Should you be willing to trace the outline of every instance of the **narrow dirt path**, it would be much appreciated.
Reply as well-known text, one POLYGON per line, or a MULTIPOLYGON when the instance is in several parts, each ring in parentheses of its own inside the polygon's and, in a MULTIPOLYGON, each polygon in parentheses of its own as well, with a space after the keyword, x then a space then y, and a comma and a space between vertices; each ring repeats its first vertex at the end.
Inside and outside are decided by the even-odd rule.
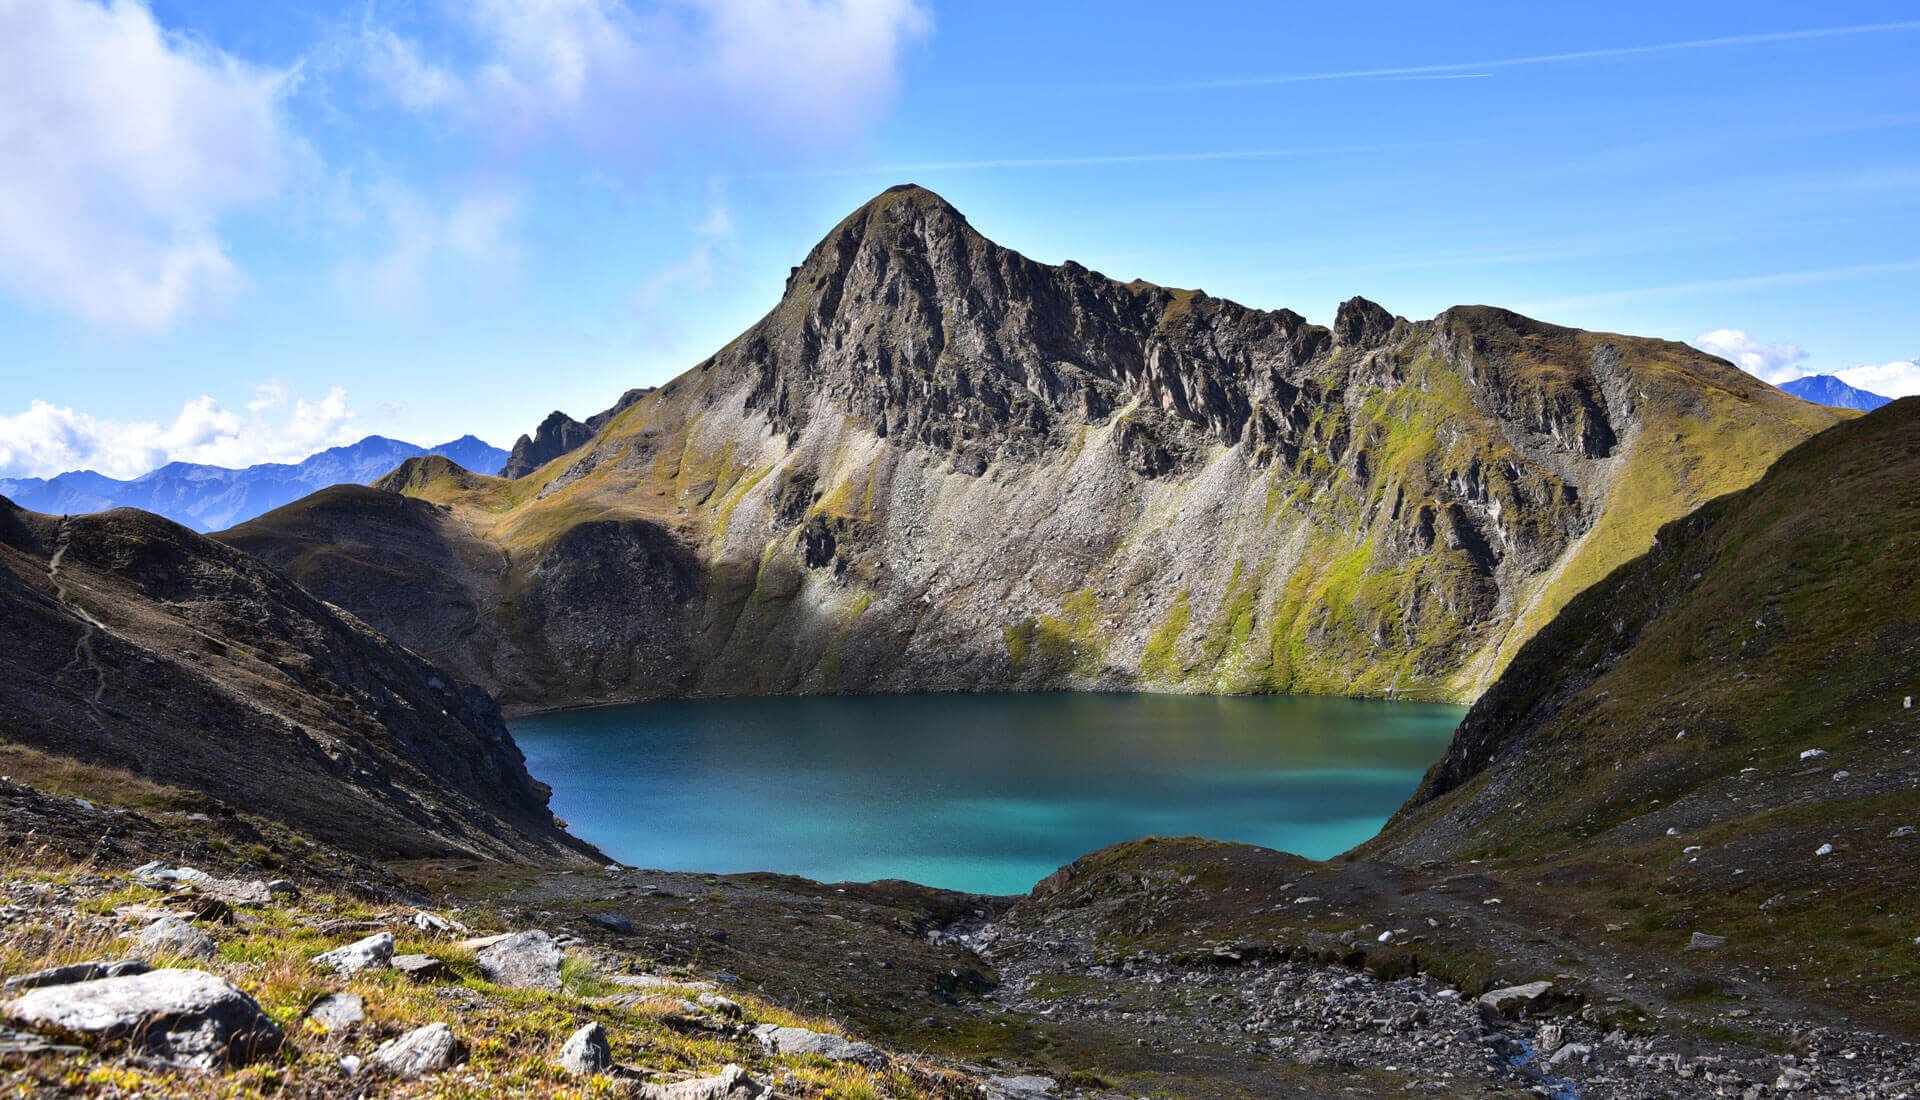
POLYGON ((48 564, 48 574, 60 603, 82 620, 83 629, 68 663, 59 672, 60 677, 75 671, 93 674, 93 688, 87 699, 88 708, 96 723, 104 730, 106 725, 102 704, 107 681, 105 668, 99 663, 94 647, 96 639, 105 629, 86 609, 73 599, 61 575, 61 568, 71 539, 71 517, 63 517, 59 525, 56 546, 48 564))

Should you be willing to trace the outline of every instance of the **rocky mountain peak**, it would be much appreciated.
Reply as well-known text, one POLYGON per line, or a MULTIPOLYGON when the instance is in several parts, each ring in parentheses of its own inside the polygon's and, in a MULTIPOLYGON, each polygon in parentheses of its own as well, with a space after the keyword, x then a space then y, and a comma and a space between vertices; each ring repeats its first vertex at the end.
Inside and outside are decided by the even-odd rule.
POLYGON ((1383 307, 1363 297, 1355 296, 1342 303, 1338 309, 1333 329, 1335 341, 1337 345, 1368 347, 1384 343, 1391 334, 1397 319, 1383 307))

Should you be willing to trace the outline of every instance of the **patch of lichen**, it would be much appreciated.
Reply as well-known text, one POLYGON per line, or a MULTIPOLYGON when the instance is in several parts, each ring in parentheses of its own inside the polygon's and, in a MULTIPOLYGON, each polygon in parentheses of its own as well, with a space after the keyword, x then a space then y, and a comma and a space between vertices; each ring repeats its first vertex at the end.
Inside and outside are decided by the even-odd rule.
POLYGON ((1191 616, 1190 591, 1182 590, 1160 624, 1149 638, 1142 656, 1140 670, 1143 678, 1163 683, 1176 683, 1184 677, 1188 667, 1178 657, 1177 646, 1189 623, 1191 616))

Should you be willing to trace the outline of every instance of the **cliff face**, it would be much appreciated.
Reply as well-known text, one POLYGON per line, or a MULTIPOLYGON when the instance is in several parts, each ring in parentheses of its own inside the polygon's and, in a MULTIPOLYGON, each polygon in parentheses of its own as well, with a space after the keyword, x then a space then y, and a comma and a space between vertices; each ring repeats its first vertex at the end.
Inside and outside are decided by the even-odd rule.
POLYGON ((1751 843, 1790 827, 1807 837, 1750 857, 1758 864, 1781 862, 1779 851, 1812 852, 1820 843, 1864 828, 1858 858, 1898 860, 1901 872, 1856 876, 1880 889, 1920 889, 1907 844, 1886 845, 1883 819, 1920 810, 1920 765, 1913 761, 1920 716, 1910 703, 1920 679, 1920 606, 1913 598, 1913 563, 1920 552, 1920 398, 1908 398, 1825 433, 1783 456, 1761 480, 1662 529, 1654 548, 1579 596, 1529 644, 1468 713, 1450 749, 1373 848, 1411 859, 1614 847, 1643 815, 1709 806, 1715 827, 1751 843), (1725 784, 1737 784, 1736 806, 1712 806, 1725 784))
POLYGON ((530 777, 494 702, 246 556, 151 514, 126 510, 63 519, 24 511, 0 500, 0 716, 7 741, 212 795, 239 809, 284 821, 318 838, 374 854, 413 856, 454 854, 578 861, 593 851, 564 834, 546 808, 547 791, 530 777))
POLYGON ((780 305, 710 360, 605 417, 589 443, 511 483, 413 462, 386 485, 436 507, 405 510, 406 533, 359 538, 356 518, 304 501, 220 536, 293 572, 314 591, 498 692, 509 705, 546 706, 697 693, 1095 687, 1473 697, 1567 598, 1645 548, 1659 525, 1756 477, 1774 457, 1840 415, 1790 398, 1685 345, 1557 328, 1496 309, 1466 306, 1414 323, 1358 298, 1343 305, 1331 329, 1189 291, 1112 280, 1072 263, 1044 266, 987 241, 938 196, 912 187, 892 189, 839 224, 793 273, 780 305), (395 608, 434 577, 407 561, 461 559, 446 606, 473 607, 472 629, 451 641, 395 608), (386 567, 333 548, 391 538, 427 550, 386 567))

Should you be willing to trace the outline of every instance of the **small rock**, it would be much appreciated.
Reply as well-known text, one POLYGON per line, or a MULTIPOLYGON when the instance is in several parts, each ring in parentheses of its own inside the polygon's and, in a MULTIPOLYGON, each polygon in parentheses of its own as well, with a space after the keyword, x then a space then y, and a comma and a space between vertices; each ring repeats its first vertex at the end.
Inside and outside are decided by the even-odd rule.
POLYGON ((573 1033, 561 1048, 555 1063, 562 1071, 574 1076, 588 1076, 605 1071, 612 1065, 612 1054, 605 1029, 600 1023, 594 1022, 583 1026, 573 1033))
POLYGON ((1591 1044, 1581 1043, 1569 1043, 1557 1049, 1547 1061, 1549 1067, 1558 1066, 1565 1062, 1577 1059, 1583 1062, 1587 1061, 1591 1055, 1592 1049, 1591 1044))
POLYGON ((249 995, 219 976, 197 970, 165 969, 35 989, 0 1007, 0 1013, 28 1025, 104 1041, 127 1039, 141 1053, 175 1065, 203 1069, 242 1064, 281 1048, 282 1031, 249 995))
POLYGON ((230 905, 257 907, 268 905, 273 901, 273 895, 266 882, 258 880, 214 879, 209 880, 201 886, 201 890, 212 897, 230 905))
POLYGON ((1478 998, 1478 1005, 1500 1015, 1512 1016, 1535 1002, 1552 990, 1554 984, 1549 981, 1538 981, 1489 991, 1478 998))
POLYGON ((636 1093, 637 1100, 747 1100, 765 1095, 768 1090, 751 1078, 741 1066, 728 1064, 718 1076, 694 1079, 666 1085, 644 1085, 636 1093))
POLYGON ((362 1068, 363 1060, 356 1055, 346 1054, 339 1059, 338 1065, 342 1072, 348 1076, 356 1076, 362 1068))
POLYGON ((1915 835, 1920 830, 1913 826, 1900 826, 1891 831, 1888 835, 1889 839, 1894 839, 1903 838, 1915 835))
POLYGON ((302 1019, 309 1021, 329 1033, 349 1027, 365 1020, 364 1001, 359 995, 350 993, 330 993, 316 998, 302 1014, 302 1019))
POLYGON ((1690 951, 1703 950, 1713 950, 1723 946, 1727 943, 1727 937, 1697 932, 1693 932, 1686 949, 1690 951))
POLYGON ((587 921, 620 935, 631 935, 634 929, 631 920, 621 914, 613 913, 595 913, 588 916, 587 921))
POLYGON ((451 1068, 461 1057, 460 1042, 445 1022, 437 1022, 413 1030, 379 1046, 366 1062, 367 1068, 406 1078, 417 1077, 451 1068))
POLYGON ((1036 1075, 991 1076, 985 1083, 986 1091, 990 1100, 1047 1100, 1055 1094, 1056 1083, 1052 1078, 1036 1075))
POLYGON ((1818 748, 1812 748, 1803 751, 1799 754, 1799 758, 1803 760, 1826 755, 1826 750, 1818 748))
POLYGON ((743 1013, 742 1006, 729 998, 713 993, 700 993, 696 1001, 699 1006, 719 1015, 731 1018, 739 1018, 743 1013))
POLYGON ((5 979, 4 990, 10 992, 146 973, 152 968, 138 958, 107 961, 92 961, 45 969, 5 979))
POLYGON ((0 1027, 0 1057, 33 1057, 45 1055, 63 1056, 84 1053, 84 1048, 58 1044, 42 1036, 0 1027))
POLYGON ((159 861, 153 861, 134 869, 130 875, 135 881, 147 884, 159 884, 182 883, 190 885, 197 885, 209 881, 211 876, 206 873, 190 867, 173 868, 159 861))
POLYGON ((1830 843, 1824 843, 1816 850, 1815 855, 1822 857, 1832 854, 1834 850, 1834 846, 1830 843))
POLYGON ((461 933, 468 931, 466 926, 450 918, 420 910, 413 915, 411 922, 416 928, 422 931, 448 934, 461 933))
POLYGON ((497 984, 517 988, 556 990, 561 988, 562 954, 550 936, 542 931, 534 930, 512 934, 477 953, 477 961, 483 976, 497 984))
POLYGON ((217 952, 217 945, 213 938, 177 916, 166 916, 155 921, 137 934, 134 939, 136 946, 146 954, 205 960, 212 958, 217 952))
POLYGON ((391 967, 411 980, 420 983, 426 983, 444 981, 452 978, 452 971, 442 960, 426 954, 405 954, 394 956, 390 963, 391 967))
POLYGON ((341 976, 348 976, 365 970, 385 968, 390 965, 394 954, 394 941, 391 933, 379 932, 352 943, 317 956, 312 960, 316 966, 334 971, 341 976))
POLYGON ((833 1061, 850 1061, 876 1068, 885 1065, 888 1059, 884 1053, 869 1044, 802 1028, 766 1024, 753 1027, 752 1034, 762 1047, 770 1053, 790 1055, 813 1055, 833 1061))

